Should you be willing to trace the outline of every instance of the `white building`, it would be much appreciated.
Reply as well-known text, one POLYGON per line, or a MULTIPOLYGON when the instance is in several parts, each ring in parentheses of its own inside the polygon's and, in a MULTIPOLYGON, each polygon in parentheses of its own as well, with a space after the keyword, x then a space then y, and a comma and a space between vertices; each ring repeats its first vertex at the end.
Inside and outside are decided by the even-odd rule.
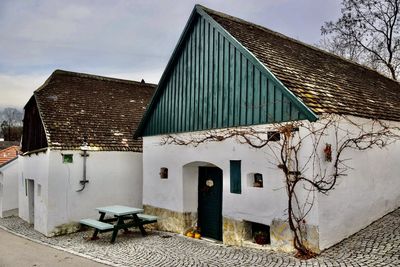
POLYGON ((12 146, 7 148, 0 151, 0 218, 18 214, 18 188, 17 184, 18 178, 18 160, 17 162, 19 147, 17 146, 12 146))
MULTIPOLYGON (((227 244, 243 245, 259 229, 269 230, 272 247, 290 251, 293 239, 287 221, 288 195, 286 191, 285 177, 279 157, 284 132, 278 128, 290 122, 300 126, 291 133, 294 139, 304 138, 299 154, 299 164, 309 166, 297 172, 299 176, 310 177, 332 173, 335 160, 328 157, 337 154, 342 137, 352 138, 363 131, 373 133, 380 127, 376 120, 395 127, 400 125, 400 87, 398 83, 374 71, 259 26, 200 6, 196 5, 161 79, 155 94, 136 134, 143 137, 143 204, 146 211, 160 216, 159 224, 161 229, 182 233, 197 221, 203 235, 220 240, 227 244), (246 138, 237 133, 251 130, 267 133, 272 148, 255 149, 246 144, 246 138), (318 144, 314 145, 316 134, 309 134, 312 127, 317 128, 327 124, 333 118, 334 122, 325 129, 318 144), (310 153, 316 156, 311 164, 307 164, 310 153), (224 138, 232 132, 236 133, 234 138, 224 138)), ((316 252, 329 247, 363 228, 375 220, 400 206, 400 148, 398 142, 381 149, 376 146, 368 150, 346 149, 342 155, 343 159, 351 159, 345 176, 339 176, 335 188, 326 195, 319 193, 313 194, 313 206, 303 221, 306 228, 308 246, 316 252)), ((296 192, 299 200, 306 200, 310 192, 300 186, 296 192)))
POLYGON ((56 70, 40 88, 35 91, 25 108, 22 148, 23 155, 20 159, 19 196, 19 217, 34 224, 34 229, 48 236, 75 231, 78 226, 77 221, 86 217, 98 218, 96 207, 116 204, 142 207, 142 141, 133 139, 133 134, 153 93, 155 85, 143 82, 137 82, 64 71, 56 70))

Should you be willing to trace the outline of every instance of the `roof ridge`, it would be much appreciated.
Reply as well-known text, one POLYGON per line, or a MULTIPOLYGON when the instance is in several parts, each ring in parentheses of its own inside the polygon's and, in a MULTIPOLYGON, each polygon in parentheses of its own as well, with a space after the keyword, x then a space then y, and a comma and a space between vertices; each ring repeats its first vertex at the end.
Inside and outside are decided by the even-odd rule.
POLYGON ((74 76, 78 77, 94 79, 105 81, 119 82, 122 83, 133 84, 142 85, 157 86, 157 84, 150 83, 124 79, 111 77, 104 76, 93 74, 77 72, 70 71, 58 69, 57 69, 52 73, 51 77, 52 76, 57 74, 74 76))
POLYGON ((249 25, 253 26, 259 29, 275 35, 279 37, 296 43, 318 52, 323 53, 329 56, 346 62, 362 68, 368 71, 373 72, 391 81, 399 83, 399 81, 393 79, 367 66, 350 60, 346 58, 332 53, 312 45, 291 37, 270 29, 264 26, 260 25, 254 23, 234 16, 218 11, 209 8, 199 4, 195 5, 203 9, 207 12, 213 13, 216 15, 227 18, 240 23, 245 23, 249 25))

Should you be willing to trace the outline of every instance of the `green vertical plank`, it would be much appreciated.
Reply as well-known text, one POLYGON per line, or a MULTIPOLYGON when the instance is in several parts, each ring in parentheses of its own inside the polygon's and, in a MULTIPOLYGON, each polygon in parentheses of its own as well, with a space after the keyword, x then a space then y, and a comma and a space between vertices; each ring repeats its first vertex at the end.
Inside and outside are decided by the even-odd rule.
POLYGON ((187 95, 186 102, 186 110, 185 131, 190 131, 191 110, 191 71, 192 65, 191 67, 192 62, 191 55, 191 35, 188 39, 187 54, 187 60, 186 79, 186 90, 187 92, 186 97, 187 95))
POLYGON ((166 96, 166 85, 164 85, 164 90, 161 97, 161 104, 162 116, 161 123, 162 127, 161 127, 163 132, 166 132, 166 123, 167 117, 166 104, 166 100, 165 102, 166 96))
POLYGON ((282 120, 285 121, 289 121, 290 119, 291 112, 290 107, 290 102, 288 98, 284 96, 283 97, 283 111, 282 120))
POLYGON ((273 82, 269 79, 268 79, 267 83, 268 89, 268 93, 267 97, 268 101, 268 123, 275 122, 275 87, 273 82))
POLYGON ((193 126, 193 130, 197 130, 198 129, 198 125, 199 109, 198 110, 199 102, 199 52, 199 27, 200 23, 198 19, 198 21, 196 24, 194 34, 195 38, 194 51, 195 68, 194 69, 194 109, 193 111, 194 115, 193 126))
POLYGON ((255 106, 254 105, 254 65, 252 64, 248 61, 247 68, 248 73, 247 86, 247 99, 246 103, 247 107, 247 112, 246 125, 251 125, 253 122, 253 115, 255 106))
POLYGON ((199 42, 199 100, 198 107, 199 105, 198 116, 198 130, 204 129, 203 128, 203 113, 204 101, 203 103, 204 95, 204 38, 204 21, 203 17, 200 21, 199 42))
POLYGON ((280 90, 275 86, 275 121, 279 122, 282 121, 283 102, 282 94, 280 90))
POLYGON ((229 78, 230 71, 229 73, 230 65, 229 42, 226 38, 222 38, 224 39, 224 52, 223 56, 224 60, 223 69, 223 120, 222 118, 223 128, 228 127, 229 123, 229 107, 230 109, 229 102, 229 88, 230 76, 229 78))
POLYGON ((168 133, 170 130, 171 111, 171 107, 170 94, 171 92, 170 87, 172 78, 171 76, 168 84, 167 82, 166 89, 166 113, 167 115, 165 128, 168 133))
POLYGON ((179 127, 180 119, 181 115, 179 111, 180 107, 181 96, 179 83, 180 81, 180 65, 181 57, 179 57, 177 61, 175 66, 176 70, 176 78, 174 92, 175 90, 175 117, 174 124, 175 124, 174 128, 174 132, 179 132, 179 127))
POLYGON ((179 61, 178 59, 174 67, 174 75, 173 94, 174 110, 173 123, 172 132, 177 132, 178 126, 178 120, 179 112, 178 114, 179 104, 179 89, 177 85, 179 81, 179 61))
POLYGON ((217 125, 218 121, 217 119, 218 115, 218 64, 219 60, 218 53, 218 41, 219 43, 218 36, 218 31, 215 30, 215 27, 214 29, 214 37, 213 58, 213 117, 212 121, 213 125, 212 126, 213 128, 217 128, 218 124, 217 125))
POLYGON ((298 120, 299 118, 299 112, 297 108, 291 103, 291 120, 298 120))
POLYGON ((181 53, 181 56, 179 62, 179 81, 178 85, 179 89, 178 91, 179 97, 178 122, 178 132, 183 132, 182 127, 183 109, 183 92, 184 94, 183 87, 183 63, 184 65, 183 53, 181 53))
POLYGON ((228 118, 229 116, 228 126, 232 127, 233 125, 234 127, 235 106, 235 47, 231 44, 229 44, 229 111, 228 118))
POLYGON ((213 66, 214 58, 213 54, 214 46, 214 31, 213 27, 209 24, 209 55, 208 66, 209 64, 208 73, 209 78, 208 81, 208 110, 207 127, 208 129, 212 128, 213 124, 213 82, 214 84, 213 73, 214 69, 213 66))
POLYGON ((186 41, 184 50, 183 51, 183 58, 182 81, 182 91, 183 89, 182 96, 182 109, 181 128, 183 132, 186 131, 186 126, 187 106, 187 71, 188 67, 187 58, 187 41, 186 41))
POLYGON ((261 104, 260 111, 260 118, 261 123, 267 123, 268 112, 267 105, 267 93, 268 95, 267 88, 267 79, 265 75, 261 75, 261 83, 260 87, 261 95, 261 99, 260 106, 261 104))
POLYGON ((204 73, 204 85, 203 112, 203 129, 209 128, 208 127, 209 97, 209 81, 208 83, 209 77, 209 24, 208 22, 204 20, 205 24, 204 25, 204 73))
POLYGON ((254 69, 254 90, 253 101, 254 105, 253 106, 253 122, 254 124, 258 124, 261 123, 260 117, 261 105, 261 92, 260 88, 261 80, 261 75, 259 70, 255 68, 254 69))
POLYGON ((195 36, 195 32, 194 30, 191 41, 190 54, 190 60, 191 64, 190 71, 190 116, 189 127, 189 131, 193 131, 194 130, 194 126, 195 106, 194 108, 195 93, 196 63, 196 47, 195 36))
POLYGON ((234 124, 235 126, 240 125, 240 118, 241 112, 240 114, 241 108, 241 55, 239 51, 235 49, 235 70, 234 68, 235 74, 235 89, 234 87, 235 93, 235 99, 234 120, 234 124))
POLYGON ((248 78, 247 72, 248 68, 247 67, 247 60, 242 54, 241 59, 241 94, 240 113, 240 125, 246 125, 247 113, 247 76, 248 78))
POLYGON ((170 114, 170 118, 168 126, 168 132, 172 132, 173 131, 174 117, 175 116, 174 111, 175 102, 174 93, 174 88, 175 75, 176 71, 175 68, 171 75, 171 80, 169 84, 169 105, 170 109, 169 114, 170 114))
POLYGON ((218 36, 219 41, 218 46, 218 52, 219 50, 218 57, 219 57, 218 64, 218 89, 217 87, 218 93, 218 122, 217 127, 219 128, 223 127, 223 120, 222 122, 223 116, 223 99, 224 97, 223 92, 224 94, 223 88, 224 62, 224 38, 221 33, 218 36))

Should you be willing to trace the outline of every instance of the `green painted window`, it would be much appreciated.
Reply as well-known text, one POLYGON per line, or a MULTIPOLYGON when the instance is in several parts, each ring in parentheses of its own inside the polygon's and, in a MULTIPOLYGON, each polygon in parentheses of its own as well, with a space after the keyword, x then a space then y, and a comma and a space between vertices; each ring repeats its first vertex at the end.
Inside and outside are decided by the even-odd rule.
POLYGON ((239 160, 231 160, 230 163, 230 192, 232 193, 241 194, 241 161, 239 160))
POLYGON ((64 154, 63 157, 63 163, 73 163, 73 155, 71 154, 64 154))

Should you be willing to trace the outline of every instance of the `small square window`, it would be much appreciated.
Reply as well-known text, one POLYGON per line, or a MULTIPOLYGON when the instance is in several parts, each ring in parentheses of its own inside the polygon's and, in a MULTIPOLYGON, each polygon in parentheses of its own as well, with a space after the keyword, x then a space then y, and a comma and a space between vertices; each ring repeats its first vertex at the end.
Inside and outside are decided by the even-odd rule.
POLYGON ((263 186, 263 175, 260 173, 255 173, 254 176, 254 184, 253 182, 254 187, 258 187, 262 188, 263 186))
POLYGON ((63 154, 63 163, 73 163, 73 155, 71 154, 63 154))
POLYGON ((161 169, 160 167, 160 171, 159 175, 160 173, 160 178, 163 179, 168 179, 168 168, 162 167, 161 169))
POLYGON ((267 132, 268 141, 280 141, 280 133, 277 131, 271 131, 267 132))

